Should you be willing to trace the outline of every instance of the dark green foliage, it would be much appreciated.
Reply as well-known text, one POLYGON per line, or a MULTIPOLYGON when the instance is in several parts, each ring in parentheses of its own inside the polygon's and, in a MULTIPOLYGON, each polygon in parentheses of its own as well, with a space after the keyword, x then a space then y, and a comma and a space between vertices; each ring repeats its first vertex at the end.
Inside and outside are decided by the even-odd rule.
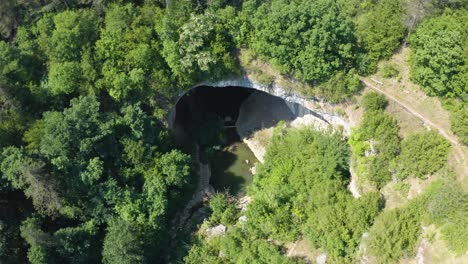
POLYGON ((126 264, 139 263, 145 263, 144 252, 144 241, 141 232, 124 221, 119 219, 115 219, 110 222, 104 241, 103 250, 103 263, 109 263, 107 264, 118 263, 126 264))
POLYGON ((422 22, 410 39, 412 51, 410 59, 411 67, 411 75, 412 79, 421 85, 425 92, 431 95, 454 97, 461 97, 466 96, 467 92, 468 66, 468 54, 467 48, 468 34, 467 30, 468 26, 468 12, 464 9, 457 11, 446 11, 443 15, 430 18, 422 22))
POLYGON ((98 239, 97 234, 98 229, 95 222, 91 221, 83 224, 83 225, 76 227, 69 227, 60 229, 54 233, 54 237, 57 246, 56 251, 60 262, 67 263, 81 264, 90 263, 96 263, 100 262, 101 256, 101 246, 98 239))
POLYGON ((332 102, 339 102, 344 100, 354 94, 361 89, 362 85, 358 76, 354 68, 347 73, 339 72, 334 75, 331 79, 319 86, 320 92, 323 97, 332 102))
POLYGON ((397 173, 401 179, 410 176, 419 177, 421 178, 435 172, 444 166, 447 162, 449 149, 451 144, 436 132, 431 131, 429 132, 414 134, 403 140, 401 146, 401 152, 396 161, 397 165, 397 173))
MULTIPOLYGON (((402 5, 402 1, 258 0, 212 1, 48 0, 12 1, 0 1, 0 182, 0 262, 5 263, 65 263, 166 263, 165 255, 173 249, 171 224, 184 204, 184 197, 191 197, 190 157, 173 147, 169 133, 164 127, 165 115, 180 92, 198 83, 226 78, 241 73, 237 60, 238 49, 245 49, 268 61, 281 73, 316 86, 316 91, 306 91, 335 102, 347 99, 361 88, 358 74, 370 73, 379 58, 388 57, 398 46, 405 32, 402 21, 417 24, 425 14, 437 14, 442 7, 458 8, 464 5, 458 0, 402 5)), ((250 191, 253 201, 246 211, 240 212, 230 198, 220 194, 212 199, 210 223, 228 225, 228 233, 207 243, 199 238, 185 260, 190 263, 234 262, 241 263, 291 263, 296 261, 285 256, 281 244, 305 237, 326 252, 331 260, 337 262, 353 262, 361 237, 380 209, 380 196, 373 192, 355 200, 347 191, 349 150, 340 135, 325 135, 307 130, 288 131, 278 128, 271 147, 250 191), (249 219, 243 223, 236 221, 243 214, 249 219)), ((412 77, 430 93, 458 97, 460 104, 453 105, 452 129, 466 143, 466 108, 464 103, 466 75, 466 10, 449 11, 423 21, 412 39, 412 77)), ((372 95, 363 102, 367 111, 362 124, 350 138, 353 152, 359 161, 359 172, 381 188, 390 178, 389 165, 399 153, 398 129, 394 120, 382 112, 386 104, 380 96, 372 95)), ((458 197, 437 193, 428 198, 429 219, 439 227, 450 248, 459 253, 466 249, 465 213, 453 207, 465 208, 465 198, 457 188, 440 187, 458 197), (442 214, 448 215, 453 222, 443 219, 442 214)), ((424 138, 408 139, 401 150, 402 177, 432 173, 444 163, 447 145, 435 137, 424 138)), ((220 143, 223 121, 214 116, 206 125, 212 128, 193 132, 205 147, 220 143)), ((404 246, 384 230, 374 227, 389 241, 396 241, 396 253, 384 257, 392 260, 410 248, 414 240, 404 238, 404 246)), ((393 218, 408 222, 408 236, 415 236, 413 216, 398 212, 393 218)), ((389 230, 403 230, 402 225, 396 224, 389 230)), ((272 77, 264 78, 264 84, 272 84, 272 77)), ((379 220, 385 226, 392 223, 379 220)))
POLYGON ((40 227, 41 221, 38 217, 32 217, 27 219, 22 223, 21 228, 21 235, 29 245, 29 249, 27 254, 29 262, 32 264, 45 264, 49 262, 54 262, 52 247, 55 246, 55 242, 53 238, 50 234, 45 233, 40 227))
POLYGON ((376 92, 370 92, 366 94, 365 94, 363 98, 362 104, 365 110, 369 111, 373 111, 384 110, 388 104, 388 102, 384 95, 376 92))
POLYGON ((389 58, 398 47, 405 34, 405 28, 403 24, 403 7, 401 1, 397 0, 380 0, 370 7, 368 11, 357 19, 357 34, 368 50, 372 63, 374 64, 381 58, 389 58))
POLYGON ((299 79, 312 82, 322 82, 327 80, 340 70, 348 70, 356 55, 356 39, 353 32, 353 26, 350 19, 344 15, 338 4, 333 1, 279 1, 275 0, 262 3, 255 1, 245 1, 243 5, 243 16, 245 20, 241 26, 241 30, 249 29, 245 40, 254 51, 269 60, 273 65, 284 73, 293 75, 299 79))
POLYGON ((381 263, 393 263, 403 256, 410 256, 414 255, 421 230, 420 216, 422 212, 420 207, 418 201, 414 201, 402 208, 394 209, 384 212, 377 217, 374 224, 370 230, 369 237, 367 241, 369 251, 372 255, 377 256, 381 263))

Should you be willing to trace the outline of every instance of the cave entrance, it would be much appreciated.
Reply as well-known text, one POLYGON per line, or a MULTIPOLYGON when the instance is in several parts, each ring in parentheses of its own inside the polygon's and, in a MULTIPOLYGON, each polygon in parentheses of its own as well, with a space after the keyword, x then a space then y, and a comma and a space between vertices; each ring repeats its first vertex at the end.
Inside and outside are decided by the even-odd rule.
POLYGON ((281 120, 291 121, 297 116, 297 108, 302 115, 307 112, 297 105, 289 103, 282 99, 260 91, 243 87, 221 87, 199 86, 191 90, 181 97, 175 107, 175 119, 173 123, 176 145, 188 152, 192 152, 195 142, 199 147, 200 158, 203 163, 209 163, 212 171, 210 183, 218 191, 228 190, 233 195, 241 196, 245 194, 245 189, 253 180, 252 169, 258 161, 253 153, 241 139, 239 133, 244 137, 258 130, 275 126, 281 120))

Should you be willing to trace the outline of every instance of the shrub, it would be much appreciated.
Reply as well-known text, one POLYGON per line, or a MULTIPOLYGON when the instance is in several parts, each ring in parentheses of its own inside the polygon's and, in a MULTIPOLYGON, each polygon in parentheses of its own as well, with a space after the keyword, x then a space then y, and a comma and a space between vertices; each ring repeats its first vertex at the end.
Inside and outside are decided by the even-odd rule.
POLYGON ((433 131, 420 133, 409 136, 407 139, 402 141, 401 152, 397 160, 397 173, 401 179, 409 176, 413 176, 421 178, 426 175, 435 172, 441 168, 447 163, 448 153, 451 145, 442 137, 437 133, 433 131))
POLYGON ((370 92, 364 95, 362 103, 365 110, 384 110, 388 104, 388 102, 383 94, 382 94, 375 92, 370 92))
POLYGON ((383 66, 382 70, 382 74, 384 78, 391 78, 396 77, 399 75, 399 71, 396 67, 396 65, 389 63, 385 63, 383 66))
POLYGON ((389 263, 394 262, 403 256, 408 256, 413 255, 421 232, 420 221, 420 214, 419 201, 416 200, 411 202, 408 206, 387 211, 379 215, 376 219, 374 224, 370 230, 368 242, 368 248, 370 253, 378 258, 380 263, 389 263))
POLYGON ((429 221, 439 227, 442 233, 442 237, 447 244, 448 248, 457 254, 460 255, 468 250, 468 240, 466 239, 468 236, 468 195, 462 188, 458 182, 455 179, 447 178, 446 179, 437 181, 432 184, 425 193, 427 197, 427 212, 429 217, 429 221))

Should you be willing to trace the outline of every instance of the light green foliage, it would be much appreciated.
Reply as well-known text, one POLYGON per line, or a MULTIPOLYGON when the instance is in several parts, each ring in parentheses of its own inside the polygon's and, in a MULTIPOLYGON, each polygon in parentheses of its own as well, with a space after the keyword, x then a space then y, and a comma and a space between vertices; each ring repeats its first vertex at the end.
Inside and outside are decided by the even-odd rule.
MULTIPOLYGON (((252 187, 249 191, 252 201, 245 212, 247 222, 239 223, 240 227, 228 226, 228 232, 219 242, 205 241, 196 241, 185 260, 190 263, 212 260, 221 250, 226 260, 236 263, 282 263, 294 260, 281 256, 277 246, 267 241, 277 241, 283 243, 296 240, 302 234, 317 247, 321 247, 334 262, 352 262, 363 233, 369 228, 381 207, 380 195, 376 193, 369 193, 355 200, 346 189, 348 162, 348 150, 345 143, 341 140, 339 135, 322 133, 308 129, 287 129, 280 126, 275 129, 275 134, 265 157, 265 163, 259 167, 252 187)), ((217 196, 211 201, 213 212, 210 221, 218 222, 225 214, 229 214, 229 206, 222 197, 217 196)))
POLYGON ((450 116, 451 128, 452 132, 457 135, 461 143, 468 144, 468 102, 465 101, 459 98, 447 98, 442 101, 442 106, 450 112, 450 116))
POLYGON ((102 254, 103 256, 102 262, 108 264, 119 263, 124 264, 145 263, 144 253, 144 249, 141 231, 130 225, 124 221, 115 218, 114 220, 110 221, 104 241, 102 254))
POLYGON ((132 4, 125 5, 111 5, 106 13, 105 21, 104 22, 105 26, 100 34, 100 38, 96 43, 96 56, 97 60, 102 66, 100 71, 102 76, 97 85, 107 90, 112 97, 117 100, 130 100, 135 97, 139 97, 148 93, 153 94, 158 90, 167 89, 169 87, 173 85, 168 67, 160 54, 161 48, 161 44, 153 40, 158 37, 155 31, 155 21, 162 19, 161 15, 161 11, 157 6, 150 4, 142 7, 138 7, 132 4))
POLYGON ((452 113, 450 118, 451 122, 451 128, 452 130, 459 138, 464 144, 468 144, 468 104, 462 104, 461 108, 452 113))
POLYGON ((48 85, 50 89, 52 94, 56 95, 63 94, 69 94, 75 92, 80 85, 81 68, 79 62, 65 62, 61 63, 52 63, 49 67, 49 74, 48 85))
POLYGON ((50 60, 57 62, 72 61, 80 60, 81 51, 85 48, 86 45, 90 45, 97 37, 97 17, 93 11, 89 10, 70 11, 72 10, 59 13, 55 15, 46 15, 37 24, 38 43, 40 48, 46 53, 50 60))
POLYGON ((375 219, 375 223, 370 230, 369 237, 367 241, 368 248, 370 253, 378 258, 380 263, 393 263, 403 256, 412 256, 414 255, 421 231, 420 217, 422 212, 418 200, 410 202, 410 204, 402 208, 393 209, 382 213, 375 219))
POLYGON ((468 195, 454 179, 449 178, 444 180, 440 180, 432 184, 425 193, 427 197, 427 212, 429 217, 429 221, 439 227, 442 233, 442 237, 445 241, 450 249, 458 255, 465 253, 468 249, 468 242, 466 238, 468 235, 468 195))
POLYGON ((384 110, 388 104, 388 102, 383 94, 382 94, 375 92, 370 92, 366 94, 365 94, 362 101, 362 104, 365 110, 369 111, 373 111, 384 110))
POLYGON ((401 146, 401 152, 396 161, 397 165, 397 173, 401 179, 410 176, 412 176, 421 178, 435 172, 444 166, 447 162, 449 149, 451 144, 436 132, 431 131, 422 133, 414 134, 403 140, 401 146))
POLYGON ((322 206, 316 209, 310 217, 306 230, 306 235, 313 243, 322 247, 326 248, 329 254, 334 257, 343 257, 342 261, 352 260, 356 249, 359 245, 363 233, 368 229, 374 218, 378 215, 381 205, 380 194, 375 192, 367 194, 361 197, 356 201, 347 193, 342 192, 337 194, 335 203, 322 206))
POLYGON ((172 5, 169 10, 170 14, 179 17, 179 21, 170 20, 166 17, 162 26, 159 31, 163 38, 163 54, 168 64, 182 85, 189 85, 199 81, 212 80, 216 80, 226 76, 238 73, 238 63, 233 57, 234 44, 230 35, 227 30, 229 20, 233 20, 235 15, 233 10, 229 8, 218 12, 213 12, 207 9, 204 13, 198 14, 182 13, 193 8, 187 3, 178 3, 172 5))
POLYGON ((226 226, 230 225, 235 224, 238 218, 238 210, 235 205, 234 201, 229 199, 234 199, 226 193, 218 193, 210 198, 210 208, 212 211, 210 218, 210 223, 213 225, 222 224, 226 226))
POLYGON ((46 15, 38 21, 34 31, 39 49, 45 54, 48 60, 48 87, 53 95, 68 94, 78 91, 81 86, 81 80, 84 78, 90 78, 88 65, 89 59, 85 61, 85 64, 81 65, 82 55, 86 53, 94 43, 98 36, 98 32, 97 28, 99 24, 97 15, 91 10, 86 10, 75 11, 69 10, 53 15, 46 15), (83 77, 83 72, 87 73, 86 77, 83 77), (80 67, 85 67, 84 72, 80 67))
POLYGON ((278 246, 261 239, 256 238, 245 229, 235 227, 222 238, 213 238, 205 242, 203 237, 197 237, 189 253, 184 259, 184 263, 192 264, 205 263, 253 263, 257 264, 266 263, 275 263, 284 264, 301 263, 301 261, 286 257, 281 255, 280 249, 278 246), (223 253, 223 257, 218 256, 221 249, 223 253))
POLYGON ((446 11, 443 15, 430 18, 422 22, 410 39, 412 53, 410 58, 412 79, 421 85, 425 92, 431 95, 454 97, 458 96, 462 97, 467 95, 468 65, 468 53, 467 48, 468 34, 467 30, 468 26, 468 12, 464 9, 457 11, 446 11))
MULTIPOLYGON (((359 176, 368 180, 379 188, 383 187, 387 182, 391 180, 390 164, 399 152, 400 146, 400 141, 398 133, 399 129, 394 118, 386 114, 381 110, 369 110, 364 113, 363 119, 358 128, 353 130, 349 141, 352 151, 357 162, 357 171, 359 176)), ((384 101, 378 95, 370 94, 365 97, 365 106, 371 108, 378 108, 383 106, 384 101)))

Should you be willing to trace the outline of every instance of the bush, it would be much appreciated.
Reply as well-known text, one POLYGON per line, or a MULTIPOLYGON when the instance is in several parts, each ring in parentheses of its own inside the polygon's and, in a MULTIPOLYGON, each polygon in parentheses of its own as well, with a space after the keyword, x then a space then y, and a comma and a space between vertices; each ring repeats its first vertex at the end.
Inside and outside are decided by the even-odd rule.
POLYGON ((451 129, 459 138, 464 144, 468 144, 468 110, 467 112, 468 107, 466 107, 452 113, 450 118, 451 122, 451 129))
POLYGON ((370 253, 378 258, 380 263, 389 263, 394 262, 403 256, 409 256, 413 255, 421 232, 420 221, 420 202, 418 200, 410 202, 406 207, 394 209, 384 212, 377 217, 374 224, 370 230, 368 242, 368 248, 370 253))
POLYGON ((383 94, 382 94, 375 92, 370 92, 364 95, 362 103, 365 110, 384 110, 388 104, 388 102, 383 94))
POLYGON ((396 77, 399 75, 399 71, 396 67, 396 65, 388 63, 385 63, 383 66, 382 70, 382 74, 384 78, 391 78, 396 77))
POLYGON ((218 193, 212 197, 211 196, 210 203, 210 208, 212 212, 210 219, 210 223, 213 225, 222 224, 226 226, 234 224, 237 220, 238 216, 238 211, 234 203, 227 193, 218 193))
POLYGON ((448 178, 433 183, 424 194, 427 196, 427 210, 430 222, 434 224, 441 229, 442 237, 447 244, 448 248, 460 256, 468 250, 468 240, 466 239, 468 236, 468 194, 464 192, 461 186, 455 179, 448 178))
POLYGON ((421 178, 442 168, 447 162, 450 145, 447 141, 436 132, 432 131, 412 135, 402 141, 401 152, 396 162, 397 164, 397 174, 403 179, 409 176, 413 176, 421 178))

